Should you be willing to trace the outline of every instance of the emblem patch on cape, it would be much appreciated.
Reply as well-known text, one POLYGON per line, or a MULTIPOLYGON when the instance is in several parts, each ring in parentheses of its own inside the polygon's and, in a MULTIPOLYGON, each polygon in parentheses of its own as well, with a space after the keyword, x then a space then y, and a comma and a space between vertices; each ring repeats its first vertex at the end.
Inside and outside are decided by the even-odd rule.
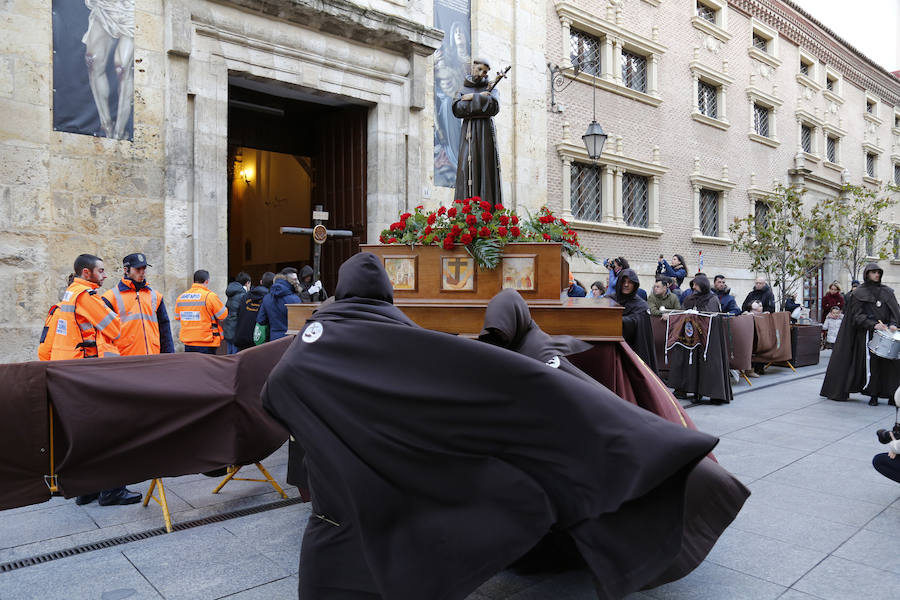
POLYGON ((876 307, 881 307, 882 303, 880 300, 877 300, 876 303, 876 307))
POLYGON ((546 364, 553 368, 559 368, 560 364, 560 360, 559 356, 554 356, 554 357, 547 361, 546 364))
POLYGON ((691 322, 687 321, 685 324, 684 332, 687 337, 692 337, 694 333, 694 328, 691 322))
POLYGON ((322 324, 319 322, 312 322, 307 326, 303 332, 302 337, 303 342, 308 343, 314 343, 320 338, 324 330, 322 324))

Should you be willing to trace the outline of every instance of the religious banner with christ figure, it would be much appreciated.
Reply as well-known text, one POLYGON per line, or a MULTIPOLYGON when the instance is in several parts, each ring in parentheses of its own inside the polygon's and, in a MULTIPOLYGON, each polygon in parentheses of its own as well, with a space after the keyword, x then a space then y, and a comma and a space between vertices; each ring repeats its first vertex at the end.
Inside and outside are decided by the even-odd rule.
POLYGON ((52 0, 53 44, 53 130, 117 139, 133 140, 135 0, 52 0))
POLYGON ((434 117, 434 186, 454 188, 458 162, 458 153, 462 128, 462 120, 453 115, 452 106, 455 94, 462 88, 463 83, 471 68, 471 47, 470 0, 434 0, 434 26, 446 32, 441 47, 434 53, 434 84, 435 88, 434 117))

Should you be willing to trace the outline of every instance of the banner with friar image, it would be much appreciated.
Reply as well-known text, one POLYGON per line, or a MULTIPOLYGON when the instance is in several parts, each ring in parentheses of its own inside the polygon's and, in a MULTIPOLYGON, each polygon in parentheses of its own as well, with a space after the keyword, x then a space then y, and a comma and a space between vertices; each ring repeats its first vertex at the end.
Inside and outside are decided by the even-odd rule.
POLYGON ((434 0, 434 26, 446 32, 441 47, 434 53, 434 77, 435 99, 434 130, 434 185, 440 187, 455 187, 459 146, 462 127, 462 120, 453 115, 452 106, 455 94, 462 88, 463 83, 471 68, 471 45, 470 0, 434 0))
POLYGON ((53 130, 117 139, 133 140, 135 0, 53 0, 52 9, 53 37, 53 130))

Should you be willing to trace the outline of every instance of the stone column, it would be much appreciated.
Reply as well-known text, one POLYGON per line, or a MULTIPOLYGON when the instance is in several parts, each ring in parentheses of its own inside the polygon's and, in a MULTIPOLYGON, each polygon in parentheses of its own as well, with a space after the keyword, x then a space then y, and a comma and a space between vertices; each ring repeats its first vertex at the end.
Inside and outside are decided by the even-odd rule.
POLYGON ((562 163, 562 215, 565 220, 575 220, 571 210, 571 164, 572 162, 570 158, 563 158, 562 163))
POLYGON ((654 53, 648 57, 648 93, 653 96, 658 96, 658 55, 654 53))
POLYGON ((691 100, 691 113, 698 113, 699 111, 698 103, 699 89, 699 77, 696 72, 692 72, 692 91, 693 89, 691 100))
POLYGON ((624 170, 620 167, 615 167, 614 207, 615 221, 618 225, 624 223, 622 202, 623 196, 622 187, 624 170))
POLYGON ((612 69, 612 74, 616 83, 621 85, 623 84, 622 71, 622 44, 620 40, 614 38, 613 43, 613 59, 611 67, 612 69))
POLYGON ((651 229, 660 229, 659 218, 659 176, 654 175, 650 177, 650 184, 648 192, 649 213, 648 226, 651 229))
POLYGON ((612 167, 604 165, 602 168, 602 222, 606 223, 610 223, 614 222, 614 206, 615 202, 614 197, 614 172, 612 167))
POLYGON ((562 30, 562 49, 563 57, 560 66, 564 69, 572 67, 571 58, 571 23, 569 19, 564 18, 561 20, 562 30))
POLYGON ((603 58, 601 62, 601 75, 602 79, 609 81, 614 79, 613 69, 614 59, 614 48, 613 41, 607 36, 603 41, 603 58))
POLYGON ((755 123, 755 104, 753 98, 748 98, 749 106, 749 133, 757 133, 755 123))
POLYGON ((703 235, 700 228, 700 185, 693 185, 693 236, 701 236, 703 235))
POLYGON ((728 197, 729 193, 726 189, 719 193, 718 218, 718 227, 717 237, 727 237, 728 228, 727 227, 728 222, 727 217, 728 197))
POLYGON ((718 120, 727 121, 727 115, 726 111, 727 99, 726 92, 727 94, 727 89, 725 85, 720 86, 718 107, 717 116, 718 120))

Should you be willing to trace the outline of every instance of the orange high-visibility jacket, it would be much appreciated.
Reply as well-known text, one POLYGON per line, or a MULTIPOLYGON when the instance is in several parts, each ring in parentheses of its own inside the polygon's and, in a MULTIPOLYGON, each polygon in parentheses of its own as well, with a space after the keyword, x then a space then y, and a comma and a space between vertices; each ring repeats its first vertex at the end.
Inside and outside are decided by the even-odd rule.
POLYGON ((103 301, 96 291, 97 284, 77 277, 67 289, 56 311, 48 317, 47 325, 48 329, 39 357, 43 360, 61 360, 110 356, 119 356, 114 341, 120 335, 120 322, 116 314, 103 301), (50 350, 46 352, 46 344, 49 344, 50 350))
POLYGON ((175 305, 175 319, 181 321, 180 339, 186 345, 192 346, 215 347, 219 346, 223 337, 221 322, 227 315, 227 309, 218 296, 201 283, 194 283, 191 288, 179 296, 175 305))
POLYGON ((116 341, 116 345, 121 355, 126 356, 156 354, 160 354, 160 326, 157 315, 157 311, 162 300, 162 296, 148 286, 136 291, 133 282, 128 279, 122 279, 120 283, 102 295, 113 305, 121 323, 121 335, 116 341), (122 286, 128 289, 122 291, 122 286))

